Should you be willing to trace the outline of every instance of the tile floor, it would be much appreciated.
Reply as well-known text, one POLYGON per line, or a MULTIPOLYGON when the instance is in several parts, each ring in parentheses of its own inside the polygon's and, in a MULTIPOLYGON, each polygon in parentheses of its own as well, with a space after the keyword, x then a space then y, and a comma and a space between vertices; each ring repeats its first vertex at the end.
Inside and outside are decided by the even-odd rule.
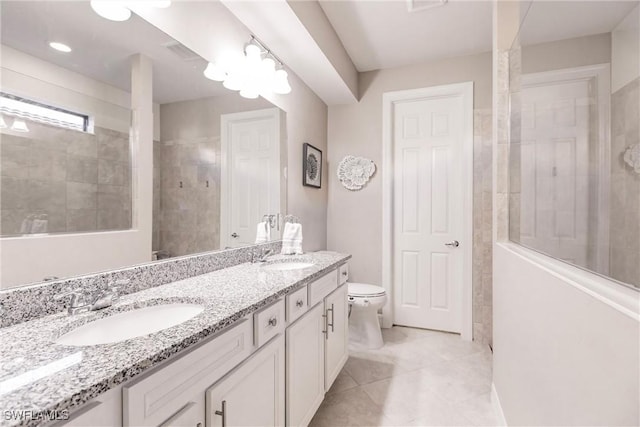
POLYGON ((458 335, 403 327, 394 327, 383 331, 385 346, 378 350, 351 353, 345 367, 336 380, 310 424, 311 427, 364 426, 496 426, 490 399, 492 353, 487 345, 462 341, 458 335))

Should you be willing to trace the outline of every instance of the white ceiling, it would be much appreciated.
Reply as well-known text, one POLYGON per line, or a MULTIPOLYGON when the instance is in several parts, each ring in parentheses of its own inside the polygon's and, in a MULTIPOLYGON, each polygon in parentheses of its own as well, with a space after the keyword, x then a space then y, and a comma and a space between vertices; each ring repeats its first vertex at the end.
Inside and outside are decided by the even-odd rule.
POLYGON ((523 13, 526 13, 520 34, 520 42, 523 46, 558 40, 611 32, 639 2, 626 0, 622 1, 606 0, 608 1, 542 1, 524 2, 522 7, 523 13), (531 6, 526 10, 530 2, 531 6))
POLYGON ((367 71, 427 62, 439 58, 458 56, 491 51, 492 47, 492 1, 477 1, 450 0, 443 6, 409 12, 408 0, 366 1, 350 1, 320 0, 320 4, 358 70, 367 71))
POLYGON ((130 20, 123 22, 114 22, 101 18, 92 11, 88 1, 1 1, 0 5, 1 17, 1 39, 2 43, 36 57, 127 91, 130 91, 130 74, 129 57, 134 54, 142 53, 150 57, 154 64, 154 102, 164 103, 230 94, 221 84, 204 78, 202 72, 207 63, 203 59, 184 61, 162 45, 171 42, 172 38, 134 14, 130 20), (47 45, 51 41, 58 41, 69 45, 74 50, 68 54, 57 52, 47 45))

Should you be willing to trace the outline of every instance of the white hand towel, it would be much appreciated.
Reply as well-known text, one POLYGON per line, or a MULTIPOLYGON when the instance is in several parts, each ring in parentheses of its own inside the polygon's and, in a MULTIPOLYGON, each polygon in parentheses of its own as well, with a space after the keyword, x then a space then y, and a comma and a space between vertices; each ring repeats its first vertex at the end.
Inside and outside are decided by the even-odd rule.
POLYGON ((23 234, 28 234, 32 232, 32 229, 34 220, 33 216, 29 215, 28 217, 24 219, 21 225, 20 233, 23 234))
POLYGON ((290 255, 299 255, 303 254, 302 247, 302 243, 303 237, 302 232, 302 228, 301 224, 295 223, 285 223, 282 239, 282 247, 281 254, 290 255))
POLYGON ((270 235, 271 228, 267 222, 261 222, 257 224, 256 235, 256 240, 255 242, 256 244, 268 242, 271 240, 270 235))
POLYGON ((35 219, 32 224, 31 233, 47 233, 48 227, 48 220, 44 219, 35 219))

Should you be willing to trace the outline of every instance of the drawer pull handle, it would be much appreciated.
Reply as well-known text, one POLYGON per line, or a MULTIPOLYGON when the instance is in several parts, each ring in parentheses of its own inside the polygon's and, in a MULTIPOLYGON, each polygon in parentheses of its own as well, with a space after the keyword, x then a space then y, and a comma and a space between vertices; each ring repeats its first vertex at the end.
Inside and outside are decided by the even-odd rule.
POLYGON ((303 300, 297 300, 296 302, 296 306, 299 307, 303 307, 304 303, 303 300))
POLYGON ((341 274, 343 275, 341 276, 347 276, 348 274, 348 272, 347 271, 343 271, 341 274))
MULTIPOLYGON (((331 304, 331 308, 329 308, 328 307, 327 312, 331 311, 331 323, 327 323, 327 325, 331 327, 331 332, 334 332, 334 304, 331 304)), ((327 319, 328 317, 328 313, 327 314, 327 319)))
POLYGON ((276 326, 278 322, 277 323, 277 318, 275 317, 273 317, 268 320, 268 325, 276 327, 274 326, 276 326))
POLYGON ((216 410, 214 415, 218 415, 222 417, 222 427, 226 427, 226 400, 223 400, 221 403, 222 408, 220 411, 216 410))

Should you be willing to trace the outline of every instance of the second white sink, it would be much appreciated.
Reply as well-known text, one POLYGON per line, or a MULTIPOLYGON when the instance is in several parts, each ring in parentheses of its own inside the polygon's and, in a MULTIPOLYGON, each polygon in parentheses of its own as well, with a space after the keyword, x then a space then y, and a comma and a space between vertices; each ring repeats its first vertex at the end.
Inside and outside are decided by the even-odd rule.
POLYGON ((308 268, 315 265, 312 263, 294 261, 296 262, 287 262, 267 264, 263 265, 263 269, 271 271, 288 271, 301 269, 308 268))
POLYGON ((182 323, 194 317, 203 311, 204 307, 197 304, 176 303, 151 306, 124 312, 100 319, 86 324, 71 331, 57 339, 55 343, 72 346, 84 346, 113 343, 157 332, 182 323))

